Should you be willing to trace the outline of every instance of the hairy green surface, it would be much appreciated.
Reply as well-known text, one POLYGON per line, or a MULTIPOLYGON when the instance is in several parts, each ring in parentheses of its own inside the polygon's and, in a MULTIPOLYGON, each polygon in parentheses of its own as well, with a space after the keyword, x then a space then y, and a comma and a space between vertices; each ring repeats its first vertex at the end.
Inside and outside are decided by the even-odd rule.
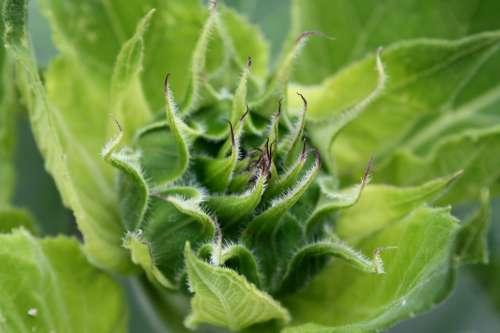
MULTIPOLYGON (((452 289, 456 268, 462 264, 488 261, 489 188, 498 182, 498 81, 500 33, 493 30, 497 23, 490 14, 497 5, 490 0, 440 4, 411 1, 389 1, 377 6, 356 1, 293 1, 292 30, 278 63, 269 71, 269 45, 257 28, 232 10, 211 0, 206 9, 201 1, 132 1, 123 7, 119 1, 86 1, 40 0, 40 4, 51 25, 58 56, 40 76, 26 28, 26 3, 22 0, 7 0, 4 7, 6 55, 1 52, 2 85, 11 87, 14 61, 20 95, 28 110, 34 136, 65 203, 74 213, 83 238, 82 250, 93 265, 117 273, 144 274, 148 285, 139 293, 155 307, 154 314, 177 327, 182 321, 173 294, 192 305, 183 325, 192 330, 213 326, 235 331, 368 332, 383 330, 442 301, 452 289), (472 201, 480 201, 479 210, 461 225, 443 205, 472 201)), ((37 240, 16 227, 30 228, 30 218, 19 211, 0 210, 0 249, 19 237, 21 251, 38 251, 31 261, 35 274, 50 274, 52 261, 61 291, 47 290, 60 308, 67 301, 70 315, 82 305, 112 316, 96 316, 91 331, 123 331, 123 303, 110 278, 87 263, 75 242, 64 238, 37 240), (89 303, 72 303, 63 297, 77 297, 76 284, 88 288, 89 303), (83 274, 80 281, 67 274, 71 271, 103 277, 107 285, 99 285, 83 274), (90 306, 98 294, 108 295, 106 310, 90 306), (56 247, 74 248, 58 255, 56 247)), ((11 127, 2 124, 0 142, 2 177, 10 184, 11 127)), ((78 331, 80 321, 44 317, 43 330, 78 331)), ((27 316, 19 316, 19 309, 11 310, 8 322, 27 329, 42 311, 37 307, 27 316)), ((6 89, 0 104, 2 119, 14 119, 10 106, 14 90, 6 89)), ((10 198, 9 184, 0 195, 10 198)))

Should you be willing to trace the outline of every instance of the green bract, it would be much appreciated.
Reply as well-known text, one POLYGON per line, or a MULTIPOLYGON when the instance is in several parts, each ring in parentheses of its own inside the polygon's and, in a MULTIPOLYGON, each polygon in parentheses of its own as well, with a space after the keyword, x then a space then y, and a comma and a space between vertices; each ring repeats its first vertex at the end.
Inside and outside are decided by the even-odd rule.
MULTIPOLYGON (((41 309, 41 290, 46 287, 58 296, 45 305, 53 312, 67 306, 71 317, 83 304, 70 298, 77 282, 86 290, 85 308, 91 308, 98 292, 104 294, 110 307, 107 320, 92 319, 88 327, 99 332, 123 331, 122 302, 112 280, 87 262, 74 242, 63 238, 38 240, 18 227, 36 231, 28 214, 9 206, 13 175, 11 159, 13 113, 5 111, 14 104, 13 71, 39 148, 66 204, 73 211, 83 238, 82 251, 94 266, 119 274, 140 275, 141 294, 170 329, 177 331, 210 325, 233 331, 338 332, 374 332, 426 310, 446 297, 453 286, 455 270, 460 264, 488 261, 486 238, 490 218, 489 193, 495 194, 500 172, 491 151, 500 152, 498 114, 494 109, 500 102, 498 82, 480 80, 498 68, 499 31, 484 32, 456 40, 420 38, 388 45, 371 53, 377 46, 397 41, 392 30, 377 24, 380 15, 368 14, 372 35, 348 20, 336 36, 343 50, 336 55, 336 42, 316 29, 334 35, 339 13, 356 11, 357 1, 293 1, 292 34, 272 71, 268 71, 269 46, 258 30, 234 11, 211 0, 208 9, 198 0, 172 1, 89 1, 39 0, 39 4, 50 21, 59 53, 41 77, 26 28, 26 3, 22 0, 4 1, 5 46, 0 56, 3 71, 1 96, 0 174, 7 184, 0 192, 0 254, 17 268, 11 249, 28 250, 26 268, 37 282, 34 294, 22 295, 23 307, 0 307, 0 326, 27 328, 33 318, 18 315, 33 303, 41 309), (481 208, 461 225, 448 207, 435 207, 436 203, 459 203, 478 200, 481 208), (346 46, 346 36, 361 34, 352 50, 346 46), (190 312, 177 309, 178 299, 190 301, 190 312), (78 280, 71 281, 70 270, 79 271, 78 280), (345 61, 354 62, 335 73, 345 61), (368 184, 371 172, 377 184, 368 184)), ((406 0, 403 10, 416 14, 401 37, 460 37, 483 28, 456 34, 440 28, 433 15, 416 10, 414 1, 406 0), (426 34, 415 33, 412 28, 428 21, 426 34)), ((80 320, 43 317, 38 326, 59 331, 81 331, 80 320)), ((0 302, 16 298, 12 280, 0 272, 0 302)), ((21 269, 13 269, 14 279, 23 274, 21 269)), ((398 7, 399 2, 387 1, 388 8, 398 7)))

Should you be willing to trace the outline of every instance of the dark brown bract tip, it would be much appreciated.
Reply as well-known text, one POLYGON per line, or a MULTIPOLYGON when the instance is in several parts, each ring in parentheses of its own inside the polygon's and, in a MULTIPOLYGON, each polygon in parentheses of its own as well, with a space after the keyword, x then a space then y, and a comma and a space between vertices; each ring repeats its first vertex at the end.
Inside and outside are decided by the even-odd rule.
POLYGON ((307 100, 306 99, 300 92, 296 92, 297 95, 302 99, 304 106, 304 111, 306 111, 308 106, 307 100))
POLYGON ((252 66, 253 62, 253 61, 252 57, 248 56, 247 59, 247 68, 250 68, 252 66))
POLYGON ((240 121, 243 121, 245 118, 249 113, 250 111, 250 109, 247 103, 246 108, 246 110, 244 114, 240 117, 240 121))
POLYGON ((227 122, 228 122, 230 129, 231 140, 233 147, 236 145, 234 131, 232 123, 228 120, 227 122))
POLYGON ((171 74, 169 73, 167 73, 164 80, 164 94, 166 95, 168 94, 169 84, 169 79, 171 74))
POLYGON ((278 102, 278 110, 276 114, 276 118, 280 117, 282 110, 282 106, 283 98, 280 98, 278 102))

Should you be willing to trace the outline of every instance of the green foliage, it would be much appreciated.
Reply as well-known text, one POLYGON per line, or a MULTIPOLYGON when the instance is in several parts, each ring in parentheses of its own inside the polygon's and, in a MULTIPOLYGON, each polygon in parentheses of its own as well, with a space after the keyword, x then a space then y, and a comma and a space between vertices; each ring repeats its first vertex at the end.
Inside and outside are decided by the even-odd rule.
POLYGON ((55 238, 36 239, 23 229, 0 235, 0 257, 3 267, 0 273, 0 296, 2 300, 0 307, 0 331, 5 332, 62 332, 66 331, 77 332, 126 332, 126 312, 122 292, 117 284, 105 273, 99 271, 86 260, 77 241, 63 236, 55 238))
POLYGON ((403 40, 407 40, 424 37, 455 39, 483 31, 500 28, 500 23, 493 14, 500 9, 499 3, 494 0, 475 0, 464 2, 436 2, 432 0, 389 0, 382 4, 375 2, 366 2, 362 0, 292 0, 292 17, 291 38, 306 30, 321 31, 336 38, 334 43, 312 42, 304 52, 302 59, 296 66, 296 81, 311 84, 316 83, 334 73, 345 65, 364 56, 368 51, 403 40))
POLYGON ((259 290, 253 285, 247 282, 245 278, 239 275, 234 270, 212 266, 202 261, 194 256, 188 242, 185 251, 186 264, 190 282, 190 287, 195 293, 192 303, 192 313, 186 320, 186 326, 193 328, 200 323, 209 323, 236 331, 258 322, 266 321, 270 319, 278 319, 286 322, 290 320, 288 312, 269 296, 259 290))
MULTIPOLYGON (((312 281, 309 287, 284 302, 297 324, 307 322, 332 327, 330 331, 339 332, 359 331, 364 332, 372 331, 387 327, 391 324, 428 308, 445 297, 452 286, 452 270, 450 263, 454 252, 453 241, 459 228, 456 220, 449 213, 448 209, 421 206, 402 218, 393 221, 377 232, 371 233, 355 244, 367 253, 375 251, 377 247, 397 247, 384 255, 385 275, 360 274, 348 266, 341 264, 331 266, 312 281)), ((289 331, 303 332, 300 326, 289 331)), ((351 223, 356 224, 358 221, 352 219, 351 223)))
MULTIPOLYGON (((0 26, 0 42, 3 44, 0 47, 0 182, 2 185, 0 189, 0 206, 7 204, 12 195, 14 184, 14 172, 12 163, 15 133, 14 130, 16 122, 15 121, 17 106, 15 102, 14 75, 11 58, 7 53, 3 46, 4 42, 4 25, 0 26)), ((4 2, 2 1, 0 5, 4 2)))
MULTIPOLYGON (((498 182, 499 129, 497 117, 500 95, 498 83, 500 32, 492 30, 499 24, 490 14, 498 5, 488 0, 442 4, 409 0, 372 4, 356 1, 293 1, 291 35, 274 70, 268 71, 269 46, 258 30, 236 12, 211 0, 207 10, 200 1, 131 1, 125 7, 118 0, 78 2, 39 0, 50 22, 59 55, 40 76, 26 28, 26 1, 6 0, 4 9, 6 53, 1 50, 0 115, 0 175, 7 185, 2 188, 0 206, 10 198, 12 179, 13 66, 15 62, 18 89, 29 115, 35 138, 66 205, 73 211, 83 238, 82 251, 95 266, 118 273, 144 273, 150 283, 148 296, 158 309, 167 308, 172 292, 191 300, 191 312, 184 321, 189 330, 207 324, 229 329, 304 332, 375 332, 430 308, 445 298, 452 288, 456 268, 463 263, 488 262, 487 236, 490 216, 488 189, 498 182), (453 204, 480 200, 478 212, 461 225, 441 203, 453 204), (372 168, 375 185, 368 184, 372 168)), ((18 227, 35 229, 26 214, 11 208, 0 210, 0 253, 19 277, 0 270, 0 295, 11 304, 13 278, 36 277, 37 285, 26 282, 26 302, 39 302, 27 309, 2 309, 0 323, 17 327, 78 332, 86 321, 93 332, 124 331, 123 299, 110 278, 87 263, 76 242, 65 238, 37 240, 18 227), (77 317, 81 307, 103 312, 106 316, 77 317), (14 264, 22 252, 26 272, 14 264), (44 307, 57 316, 44 317, 44 307), (42 290, 50 294, 49 298, 38 297, 42 290), (69 316, 59 318, 63 306, 69 316)))

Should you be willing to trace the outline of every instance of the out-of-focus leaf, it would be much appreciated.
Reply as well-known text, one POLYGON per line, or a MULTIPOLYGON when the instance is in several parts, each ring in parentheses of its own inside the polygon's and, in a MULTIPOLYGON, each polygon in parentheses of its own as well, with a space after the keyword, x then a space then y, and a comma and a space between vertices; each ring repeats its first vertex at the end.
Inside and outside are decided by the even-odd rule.
MULTIPOLYGON (((449 213, 449 208, 432 208, 421 206, 403 218, 393 221, 377 232, 372 233, 357 243, 355 247, 367 254, 381 247, 398 247, 383 254, 385 274, 377 275, 361 273, 340 262, 332 262, 331 266, 314 279, 306 289, 288 298, 285 302, 292 315, 295 325, 285 331, 290 332, 369 332, 381 330, 400 320, 410 317, 429 308, 446 297, 453 283, 453 268, 452 261, 455 239, 460 225, 449 213), (306 325, 303 330, 301 325, 308 322, 316 325, 306 325)), ((368 221, 371 215, 367 214, 363 218, 349 221, 355 224, 363 219, 368 221)))
POLYGON ((40 79, 28 37, 26 35, 26 2, 21 0, 8 0, 5 7, 5 22, 8 32, 5 36, 7 48, 16 61, 18 79, 24 102, 29 110, 31 123, 38 146, 45 158, 46 166, 54 178, 65 204, 74 211, 79 227, 85 238, 85 250, 96 264, 115 270, 125 271, 130 263, 126 251, 120 246, 123 230, 116 212, 116 198, 113 192, 113 173, 100 161, 99 152, 105 140, 105 124, 101 113, 106 104, 102 95, 90 89, 100 86, 82 73, 82 69, 75 59, 61 58, 51 67, 46 90, 40 79), (85 107, 89 101, 96 102, 94 109, 85 107))
POLYGON ((27 210, 11 207, 0 207, 0 233, 6 233, 10 232, 15 229, 22 227, 34 234, 38 232, 32 216, 27 210))
POLYGON ((236 331, 255 324, 275 319, 284 322, 289 322, 289 313, 279 303, 247 281, 244 277, 231 270, 226 268, 213 266, 196 257, 187 243, 185 251, 186 264, 191 290, 195 293, 192 302, 192 313, 185 319, 188 327, 194 328, 203 323, 209 323, 213 325, 220 326, 236 331))
POLYGON ((458 238, 458 253, 456 254, 461 262, 468 263, 478 263, 487 264, 489 259, 487 239, 489 228, 491 221, 491 208, 489 194, 487 190, 483 190, 481 194, 481 205, 477 212, 462 226, 458 238))
POLYGON ((0 235, 0 258, 3 267, 0 273, 0 296, 2 300, 0 304, 0 331, 5 332, 90 332, 117 333, 126 331, 126 316, 125 301, 119 286, 108 274, 99 271, 87 261, 76 240, 62 237, 37 240, 24 230, 18 230, 10 234, 0 235))
POLYGON ((295 72, 295 80, 309 84, 319 82, 345 65, 380 47, 402 40, 422 37, 445 38, 458 38, 484 31, 500 28, 500 23, 495 15, 500 9, 500 4, 495 0, 481 0, 436 2, 432 0, 389 0, 382 2, 368 2, 361 0, 295 0, 292 4, 292 26, 289 39, 294 38, 303 31, 321 31, 336 38, 334 42, 326 42, 322 40, 312 40, 305 50, 295 72))
POLYGON ((500 312, 500 284, 497 282, 500 281, 500 224, 498 220, 498 200, 494 199, 492 202, 492 221, 488 236, 488 243, 489 261, 487 265, 478 265, 473 267, 473 271, 485 290, 487 295, 495 306, 499 314, 500 312))
MULTIPOLYGON (((8 55, 4 46, 4 28, 2 23, 0 29, 0 120, 0 206, 7 204, 10 200, 13 191, 14 183, 14 172, 12 164, 15 134, 15 126, 16 108, 14 88, 14 69, 11 57, 8 55)), ((0 8, 3 8, 3 0, 0 3, 0 8)))
MULTIPOLYGON (((208 12, 199 0, 174 1, 148 0, 132 0, 124 7, 121 1, 115 0, 110 1, 72 2, 61 0, 42 0, 41 4, 42 10, 49 19, 54 32, 56 45, 67 53, 77 54, 88 71, 95 73, 103 79, 110 78, 115 60, 122 45, 134 32, 137 22, 150 10, 155 8, 156 12, 144 39, 144 72, 142 76, 143 89, 151 108, 155 112, 159 111, 163 105, 161 86, 166 72, 171 72, 176 79, 173 83, 173 91, 182 99, 187 92, 190 81, 191 56, 208 12)), ((241 61, 245 63, 247 55, 259 59, 256 68, 256 74, 263 77, 267 74, 268 45, 260 32, 232 10, 224 9, 221 16, 223 23, 227 25, 230 37, 235 39, 235 48, 241 61)), ((225 51, 219 44, 211 54, 209 62, 220 62, 225 51)))

